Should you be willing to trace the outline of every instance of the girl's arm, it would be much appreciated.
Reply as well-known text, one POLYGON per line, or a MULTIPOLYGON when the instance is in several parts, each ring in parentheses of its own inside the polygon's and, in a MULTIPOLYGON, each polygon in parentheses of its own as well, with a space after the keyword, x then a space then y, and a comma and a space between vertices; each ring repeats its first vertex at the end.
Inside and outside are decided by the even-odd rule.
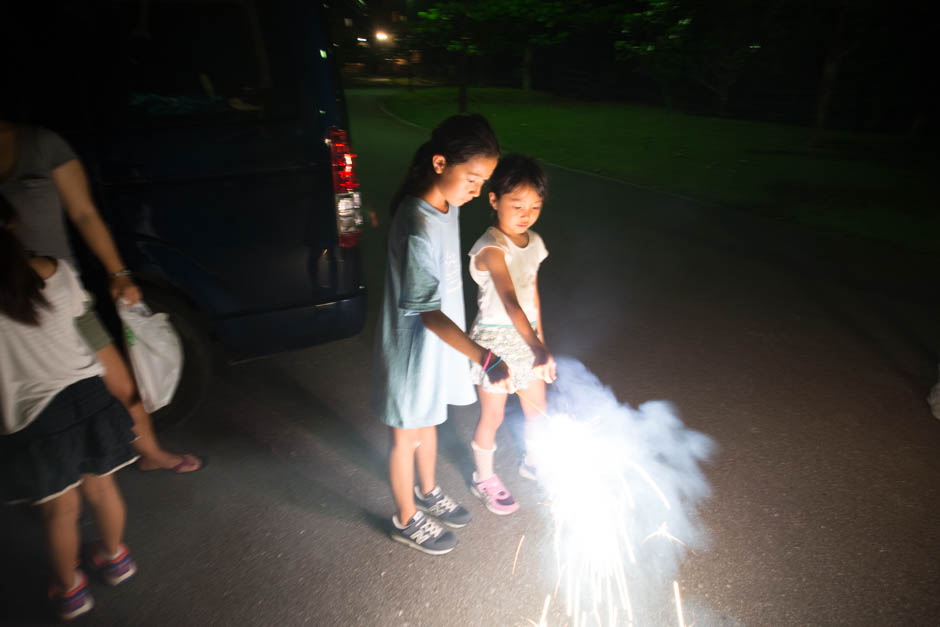
POLYGON ((543 344, 547 346, 543 329, 542 320, 542 313, 540 301, 540 297, 537 280, 537 274, 534 281, 534 298, 536 307, 538 312, 537 323, 537 330, 538 336, 543 344))
POLYGON ((90 193, 88 181, 83 167, 77 159, 73 159, 52 170, 51 176, 63 201, 67 215, 91 250, 100 261, 109 275, 111 295, 115 298, 123 298, 133 304, 140 300, 141 296, 140 290, 129 276, 112 276, 116 273, 126 270, 110 233, 95 206, 90 193))
MULTIPOLYGON (((505 253, 501 249, 493 247, 486 247, 476 257, 477 269, 488 271, 507 313, 515 328, 536 355, 535 366, 545 365, 550 356, 544 344, 533 329, 523 309, 519 304, 505 258, 505 253)), ((536 321, 541 333, 540 321, 536 321)))
MULTIPOLYGON (((419 313, 421 320, 425 327, 436 335, 447 344, 460 352, 476 363, 482 366, 486 359, 489 351, 472 340, 465 332, 440 310, 419 313)), ((510 387, 509 370, 505 363, 501 361, 486 374, 492 383, 507 392, 511 392, 510 387)))

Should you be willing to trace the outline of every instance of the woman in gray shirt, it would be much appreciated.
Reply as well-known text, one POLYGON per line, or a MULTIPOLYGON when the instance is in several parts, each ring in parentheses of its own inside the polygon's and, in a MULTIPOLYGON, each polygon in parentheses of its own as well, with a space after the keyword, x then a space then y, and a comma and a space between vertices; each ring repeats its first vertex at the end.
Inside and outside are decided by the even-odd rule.
MULTIPOLYGON (((69 244, 64 220, 66 215, 90 249, 100 261, 108 274, 111 297, 135 303, 141 298, 141 293, 121 259, 110 233, 93 202, 84 168, 68 144, 56 133, 41 127, 14 124, 0 119, 0 191, 16 209, 20 217, 18 237, 35 254, 68 260, 75 267, 74 256, 69 244)), ((156 438, 150 416, 144 409, 127 365, 96 313, 92 305, 85 314, 75 320, 80 332, 105 369, 104 381, 108 389, 126 407, 133 418, 137 437, 133 444, 141 457, 140 466, 142 470, 168 469, 178 473, 198 470, 203 462, 192 455, 170 453, 162 448, 156 438)))

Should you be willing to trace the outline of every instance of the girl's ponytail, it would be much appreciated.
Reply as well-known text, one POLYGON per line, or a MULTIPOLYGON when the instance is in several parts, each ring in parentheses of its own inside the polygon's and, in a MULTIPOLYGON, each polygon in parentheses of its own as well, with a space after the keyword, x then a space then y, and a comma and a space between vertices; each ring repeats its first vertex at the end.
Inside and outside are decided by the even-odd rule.
POLYGON ((431 161, 434 155, 443 155, 448 165, 455 165, 466 162, 478 156, 499 157, 500 149, 498 141, 490 125, 481 114, 458 114, 445 119, 432 132, 431 139, 420 146, 413 158, 402 183, 393 197, 390 207, 390 213, 393 217, 400 202, 406 195, 419 196, 428 190, 433 181, 434 173, 431 161))
POLYGON ((434 174, 431 159, 435 153, 429 140, 418 148, 405 175, 404 179, 393 196, 389 208, 390 215, 394 217, 398 207, 405 196, 422 194, 430 185, 434 174))
POLYGON ((12 228, 16 220, 16 214, 14 209, 4 196, 0 194, 0 312, 21 323, 35 325, 39 323, 38 310, 39 306, 48 306, 48 302, 41 291, 45 283, 33 269, 29 262, 29 256, 18 239, 14 236, 12 228))

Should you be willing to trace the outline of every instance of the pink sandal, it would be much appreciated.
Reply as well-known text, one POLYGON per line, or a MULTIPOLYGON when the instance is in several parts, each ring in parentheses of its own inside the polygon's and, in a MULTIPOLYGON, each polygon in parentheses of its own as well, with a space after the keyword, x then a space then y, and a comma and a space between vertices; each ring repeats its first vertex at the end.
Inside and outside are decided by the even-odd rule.
POLYGON ((519 506, 510 493, 496 474, 486 480, 479 482, 474 481, 471 487, 472 493, 483 501, 487 509, 495 514, 503 516, 511 514, 518 510, 519 506))
POLYGON ((176 465, 169 469, 172 473, 181 474, 198 471, 203 467, 203 462, 194 456, 189 454, 181 454, 181 461, 176 465), (189 467, 193 467, 186 470, 185 469, 189 467))
POLYGON ((142 472, 151 472, 164 470, 176 474, 184 474, 199 471, 205 466, 205 460, 199 458, 189 454, 181 454, 179 463, 171 467, 163 467, 159 466, 151 468, 141 468, 141 461, 137 467, 142 472))

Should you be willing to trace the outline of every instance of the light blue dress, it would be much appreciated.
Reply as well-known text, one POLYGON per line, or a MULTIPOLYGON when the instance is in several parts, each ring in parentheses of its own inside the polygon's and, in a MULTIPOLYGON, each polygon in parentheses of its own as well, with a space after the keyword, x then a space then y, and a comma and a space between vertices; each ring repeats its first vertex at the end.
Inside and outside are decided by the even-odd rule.
POLYGON ((384 297, 377 327, 373 373, 373 405, 380 419, 389 426, 406 429, 439 425, 447 419, 447 405, 466 405, 477 401, 471 381, 469 360, 424 327, 418 314, 427 311, 440 310, 462 329, 466 330, 462 282, 458 207, 451 205, 445 215, 421 199, 408 196, 401 202, 390 227, 384 297))

